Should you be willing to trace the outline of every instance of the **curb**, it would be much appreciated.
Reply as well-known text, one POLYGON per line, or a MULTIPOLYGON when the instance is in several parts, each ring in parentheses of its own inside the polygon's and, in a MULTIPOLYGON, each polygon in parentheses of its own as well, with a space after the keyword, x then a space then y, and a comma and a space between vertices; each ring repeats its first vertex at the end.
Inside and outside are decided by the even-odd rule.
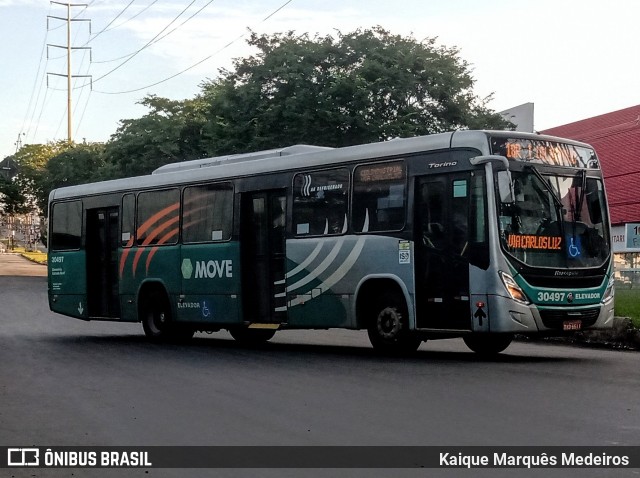
MULTIPOLYGON (((613 322, 613 327, 609 329, 591 330, 580 331, 568 336, 548 337, 539 339, 546 342, 566 344, 622 350, 636 350, 640 351, 640 329, 635 328, 630 318, 626 317, 614 317, 613 322)), ((523 340, 535 341, 535 338, 527 337, 523 340)))
POLYGON ((22 257, 31 262, 35 264, 47 266, 47 262, 40 262, 22 253, 15 253, 13 254, 18 254, 22 257))
POLYGON ((612 328, 603 330, 589 330, 577 333, 573 338, 575 342, 580 343, 601 345, 616 348, 632 350, 640 350, 640 330, 635 328, 630 318, 626 317, 614 317, 612 328))

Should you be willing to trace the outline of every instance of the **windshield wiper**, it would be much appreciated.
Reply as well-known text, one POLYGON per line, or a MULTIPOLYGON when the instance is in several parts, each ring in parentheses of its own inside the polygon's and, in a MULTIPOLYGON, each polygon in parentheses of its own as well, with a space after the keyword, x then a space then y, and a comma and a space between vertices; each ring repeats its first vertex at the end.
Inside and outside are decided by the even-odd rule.
POLYGON ((534 166, 529 165, 528 167, 532 170, 534 174, 547 188, 547 189, 555 203, 559 212, 561 213, 560 216, 562 216, 563 204, 550 183, 534 166))
POLYGON ((582 169, 580 173, 581 175, 581 185, 580 187, 581 191, 579 197, 576 198, 575 210, 573 212, 574 221, 581 221, 581 213, 584 200, 585 196, 586 180, 586 171, 582 169))

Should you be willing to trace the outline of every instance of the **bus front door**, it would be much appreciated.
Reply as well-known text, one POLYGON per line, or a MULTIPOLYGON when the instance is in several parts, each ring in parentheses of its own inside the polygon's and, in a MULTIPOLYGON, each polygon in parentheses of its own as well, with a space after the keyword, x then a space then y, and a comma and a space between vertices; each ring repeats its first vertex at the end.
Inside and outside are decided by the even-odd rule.
POLYGON ((90 317, 103 317, 114 318, 119 316, 117 251, 118 245, 118 227, 119 219, 118 208, 87 209, 86 263, 87 267, 87 291, 88 313, 90 317))
POLYGON ((243 308, 245 321, 261 323, 277 323, 286 321, 286 299, 285 270, 286 264, 285 239, 286 195, 284 189, 244 193, 242 199, 240 240, 241 244, 243 308))
POLYGON ((471 326, 469 295, 468 226, 469 196, 468 174, 448 174, 417 178, 415 192, 415 238, 416 322, 418 328, 429 329, 469 330, 471 326))

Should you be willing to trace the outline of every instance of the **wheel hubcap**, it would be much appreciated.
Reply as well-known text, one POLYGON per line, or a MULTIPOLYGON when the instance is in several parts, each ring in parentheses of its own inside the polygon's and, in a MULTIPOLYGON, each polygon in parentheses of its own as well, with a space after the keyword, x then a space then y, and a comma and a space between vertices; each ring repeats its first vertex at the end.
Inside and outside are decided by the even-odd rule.
POLYGON ((377 327, 379 335, 383 338, 389 340, 396 338, 401 328, 401 322, 402 316, 395 308, 387 307, 380 312, 377 319, 377 327))

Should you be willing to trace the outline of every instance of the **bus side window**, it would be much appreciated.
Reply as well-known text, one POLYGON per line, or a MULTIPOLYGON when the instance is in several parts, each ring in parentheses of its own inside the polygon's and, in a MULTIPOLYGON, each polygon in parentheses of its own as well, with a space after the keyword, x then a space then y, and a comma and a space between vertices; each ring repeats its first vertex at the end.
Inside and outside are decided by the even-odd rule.
POLYGON ((183 210, 182 237, 183 243, 198 243, 220 241, 226 241, 231 239, 233 215, 233 190, 231 186, 215 184, 198 186, 186 187, 183 194, 183 210))
POLYGON ((122 200, 121 229, 121 238, 120 243, 122 247, 130 247, 133 245, 135 237, 135 194, 126 194, 122 200))
POLYGON ((293 223, 293 233, 298 236, 338 235, 346 232, 346 221, 348 209, 349 172, 346 168, 337 170, 319 171, 310 173, 298 174, 294 178, 292 215, 293 223))
POLYGON ((179 227, 179 216, 180 196, 179 189, 174 189, 143 192, 138 195, 137 225, 136 238, 136 244, 141 246, 167 244, 177 244, 179 227))
POLYGON ((406 184, 405 164, 401 161, 359 166, 355 169, 354 177, 352 226, 358 232, 395 231, 403 229, 405 224, 406 184))

